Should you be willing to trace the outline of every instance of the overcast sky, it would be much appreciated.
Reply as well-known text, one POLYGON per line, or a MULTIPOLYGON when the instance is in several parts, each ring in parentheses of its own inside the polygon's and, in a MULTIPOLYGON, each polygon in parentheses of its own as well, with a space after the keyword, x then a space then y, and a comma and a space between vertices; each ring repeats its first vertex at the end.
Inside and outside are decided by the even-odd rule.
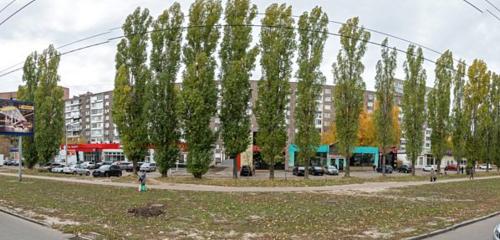
MULTIPOLYGON (((342 21, 358 15, 361 22, 365 27, 385 32, 408 39, 439 51, 452 50, 455 59, 464 58, 468 64, 475 58, 484 59, 492 71, 500 72, 500 22, 488 13, 486 9, 500 17, 500 12, 496 10, 484 0, 468 0, 485 12, 479 12, 462 0, 313 0, 279 1, 292 5, 294 15, 298 15, 318 5, 322 7, 331 20, 342 21)), ((15 16, 0 27, 0 70, 22 62, 29 53, 35 50, 42 50, 52 43, 57 47, 81 38, 104 32, 116 27, 120 27, 126 17, 138 6, 148 8, 154 17, 158 16, 163 10, 169 7, 172 1, 160 0, 38 0, 15 16)), ((97 92, 113 89, 114 71, 114 58, 117 40, 107 44, 62 56, 59 71, 62 85, 70 88, 71 95, 77 95, 88 91, 97 92)), ((375 65, 380 56, 380 47, 369 44, 367 53, 364 58, 365 70, 363 76, 369 90, 374 90, 375 65)), ((322 66, 322 70, 329 84, 333 83, 331 68, 339 49, 339 37, 330 36, 325 47, 324 60, 322 66)), ((0 78, 0 91, 15 91, 21 83, 22 71, 14 73, 0 78)), ((103 41, 108 38, 121 35, 121 29, 116 29, 100 37, 59 49, 62 52, 86 45, 103 41)), ((1 21, 30 0, 18 0, 0 14, 1 21)), ((434 79, 434 65, 428 61, 425 65, 428 77, 427 85, 432 86, 434 79)), ((265 0, 253 0, 260 12, 264 12, 266 7, 277 1, 265 0)), ((389 45, 405 50, 409 43, 389 38, 389 45)), ((403 54, 399 53, 397 77, 404 78, 403 66, 404 58, 403 54)), ((424 50, 424 57, 435 60, 439 55, 430 51, 424 50)), ((371 41, 381 42, 385 36, 372 32, 371 41)), ((183 11, 187 14, 190 4, 194 1, 180 1, 183 11)), ((332 23, 328 26, 330 32, 338 32, 339 26, 332 23)), ((253 79, 260 78, 260 67, 253 72, 253 79)), ((1 8, 12 0, 1 0, 0 4, 1 8)), ((500 7, 500 0, 489 0, 494 4, 500 7)), ((256 38, 261 29, 254 29, 256 38)))

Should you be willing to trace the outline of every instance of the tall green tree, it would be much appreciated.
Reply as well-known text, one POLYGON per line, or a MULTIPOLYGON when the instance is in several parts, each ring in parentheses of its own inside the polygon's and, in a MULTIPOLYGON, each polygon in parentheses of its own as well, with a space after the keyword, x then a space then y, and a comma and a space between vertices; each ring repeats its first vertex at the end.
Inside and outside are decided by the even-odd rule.
MULTIPOLYGON (((300 17, 298 23, 299 27, 298 32, 299 36, 298 51, 298 62, 299 68, 297 74, 298 82, 297 86, 298 90, 297 97, 296 122, 298 131, 295 142, 300 150, 299 155, 300 162, 306 167, 310 165, 310 159, 316 155, 317 148, 320 143, 320 134, 315 127, 315 120, 317 108, 317 104, 316 100, 320 95, 325 78, 320 70, 321 63, 323 59, 323 51, 326 40, 328 36, 328 15, 322 11, 321 7, 315 7, 310 13, 304 12, 300 17)), ((305 171, 305 178, 308 178, 308 171, 305 171)))
MULTIPOLYGON (((26 58, 23 68, 23 75, 22 79, 25 85, 19 86, 17 94, 18 99, 24 101, 34 103, 35 99, 35 93, 38 86, 39 78, 39 72, 37 67, 38 61, 38 56, 37 52, 34 52, 26 58)), ((23 155, 24 161, 26 165, 29 169, 32 169, 38 161, 38 155, 36 150, 36 146, 34 142, 35 136, 31 136, 29 137, 23 137, 23 155)))
POLYGON ((270 179, 274 179, 274 168, 276 163, 281 160, 286 147, 287 137, 287 126, 285 120, 285 112, 288 102, 287 97, 290 91, 289 82, 292 72, 292 60, 295 49, 295 34, 293 28, 294 21, 292 17, 292 10, 291 6, 272 4, 266 10, 264 18, 261 21, 262 25, 260 37, 262 77, 258 84, 258 97, 255 109, 259 129, 257 135, 257 143, 261 149, 261 153, 265 162, 270 166, 270 179))
POLYGON ((449 136, 450 115, 450 100, 451 84, 455 70, 454 69, 453 57, 451 51, 447 50, 440 57, 436 62, 435 73, 435 80, 434 87, 428 97, 428 121, 429 125, 432 129, 431 138, 431 149, 437 165, 437 171, 440 172, 441 161, 447 150, 447 140, 449 136))
MULTIPOLYGON (((422 49, 418 48, 415 52, 415 46, 411 45, 408 48, 404 65, 405 77, 403 88, 402 111, 404 117, 402 126, 403 125, 404 136, 406 140, 406 151, 412 163, 412 166, 415 166, 416 159, 422 151, 424 127, 426 116, 425 107, 426 85, 425 87, 426 77, 426 72, 422 65, 424 60, 422 49)), ((412 175, 415 175, 415 167, 412 167, 412 175)))
POLYGON ((150 136, 151 142, 155 147, 155 158, 162 176, 166 177, 169 169, 174 165, 179 155, 178 143, 180 135, 179 128, 179 121, 177 115, 178 98, 175 83, 180 66, 182 34, 184 17, 179 3, 175 2, 169 9, 164 11, 153 23, 153 31, 151 34, 151 40, 152 44, 150 61, 151 75, 151 80, 148 85, 148 131, 150 136))
MULTIPOLYGON (((376 82, 376 98, 379 106, 375 110, 375 121, 376 137, 379 147, 382 151, 382 168, 385 169, 386 161, 386 156, 385 152, 396 136, 394 136, 393 124, 393 114, 394 98, 395 72, 397 65, 397 53, 395 48, 391 49, 387 46, 388 42, 387 37, 382 43, 381 55, 382 59, 377 62, 376 69, 376 74, 375 78, 376 82)), ((383 175, 385 176, 385 171, 383 171, 383 175)))
POLYGON ((127 17, 122 27, 125 36, 117 46, 117 51, 115 59, 115 67, 117 72, 115 78, 115 84, 112 113, 114 123, 117 125, 124 151, 127 157, 132 160, 135 172, 137 162, 143 160, 147 152, 148 142, 146 112, 146 87, 150 77, 150 71, 147 66, 147 48, 149 37, 147 32, 152 20, 147 9, 142 10, 139 6, 134 12, 127 17))
POLYGON ((337 56, 337 62, 333 64, 334 84, 335 82, 334 96, 337 136, 339 151, 346 159, 345 177, 350 177, 350 158, 357 139, 357 135, 359 126, 359 116, 362 110, 365 84, 361 76, 365 68, 362 62, 362 58, 366 51, 366 45, 370 38, 370 33, 364 30, 364 27, 359 27, 359 19, 357 17, 346 20, 348 21, 339 29, 341 48, 337 56))
POLYGON ((182 98, 182 113, 185 135, 189 150, 187 167, 189 172, 196 178, 200 178, 207 172, 213 156, 212 152, 214 143, 217 137, 210 127, 210 119, 216 115, 217 92, 216 85, 214 78, 214 72, 217 64, 213 56, 216 49, 218 40, 220 36, 220 31, 216 25, 220 18, 222 10, 221 2, 216 0, 197 0, 191 5, 189 17, 189 25, 186 38, 187 42, 183 49, 185 68, 183 76, 183 86, 181 94, 182 98))
POLYGON ((453 80, 453 103, 451 121, 451 135, 453 147, 453 155, 457 164, 457 172, 460 170, 459 166, 464 157, 465 153, 465 134, 468 128, 464 110, 464 94, 466 67, 464 61, 459 61, 453 80))
POLYGON ((491 144, 492 148, 491 151, 493 164, 494 162, 497 167, 497 171, 500 171, 500 146, 500 130, 500 75, 496 74, 492 74, 490 94, 491 98, 491 106, 492 108, 491 113, 492 122, 493 124, 492 129, 491 144))
POLYGON ((35 138, 36 150, 38 157, 38 162, 43 164, 49 162, 58 152, 63 137, 64 125, 64 109, 63 90, 58 85, 60 78, 58 74, 58 68, 60 60, 60 55, 51 44, 39 57, 37 62, 38 68, 38 87, 36 88, 34 98, 36 115, 35 118, 35 138))
POLYGON ((227 154, 234 158, 233 167, 233 178, 237 178, 238 172, 236 161, 236 155, 245 151, 250 143, 250 117, 247 112, 249 102, 251 95, 250 85, 249 81, 252 69, 255 67, 255 61, 259 50, 257 46, 251 48, 252 36, 252 27, 242 25, 250 25, 258 13, 256 5, 250 5, 250 0, 229 0, 226 5, 225 12, 225 17, 226 25, 224 28, 224 36, 221 45, 220 55, 221 63, 220 77, 222 86, 221 112, 220 117, 222 124, 222 137, 227 154))
POLYGON ((481 60, 475 59, 469 67, 467 75, 469 80, 465 85, 464 94, 465 105, 464 110, 467 123, 466 140, 466 154, 468 167, 472 167, 480 160, 484 160, 485 146, 484 148, 485 141, 485 137, 483 136, 484 120, 488 113, 487 99, 490 79, 490 73, 485 62, 481 60))
MULTIPOLYGON (((496 126, 499 125, 494 122, 499 118, 497 117, 498 113, 496 107, 497 103, 496 102, 497 86, 496 80, 497 82, 498 75, 492 72, 491 75, 488 87, 488 94, 485 100, 485 104, 487 109, 487 113, 482 117, 481 129, 480 130, 484 140, 483 149, 482 160, 489 165, 495 161, 496 148, 500 145, 495 145, 496 141, 496 126)), ((489 167, 487 167, 486 171, 489 172, 489 167)))

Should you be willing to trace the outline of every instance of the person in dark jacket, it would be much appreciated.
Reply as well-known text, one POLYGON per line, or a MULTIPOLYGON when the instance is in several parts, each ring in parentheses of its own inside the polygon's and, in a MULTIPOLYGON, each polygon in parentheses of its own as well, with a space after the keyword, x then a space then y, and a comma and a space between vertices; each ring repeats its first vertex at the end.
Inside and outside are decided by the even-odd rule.
POLYGON ((145 171, 141 171, 140 175, 139 173, 139 177, 138 181, 140 182, 139 191, 141 192, 145 192, 146 190, 146 173, 145 171))

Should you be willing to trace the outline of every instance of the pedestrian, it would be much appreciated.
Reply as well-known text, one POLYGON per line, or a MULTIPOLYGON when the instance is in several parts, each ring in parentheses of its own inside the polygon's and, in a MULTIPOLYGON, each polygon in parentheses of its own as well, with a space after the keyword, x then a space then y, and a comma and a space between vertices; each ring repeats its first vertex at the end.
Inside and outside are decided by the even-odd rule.
POLYGON ((146 190, 146 173, 145 171, 141 171, 140 175, 139 173, 139 177, 138 181, 140 182, 139 189, 137 189, 141 192, 145 192, 146 190))
POLYGON ((430 180, 431 182, 435 182, 437 178, 436 175, 435 171, 433 168, 430 172, 430 180))
POLYGON ((475 165, 471 166, 470 171, 469 179, 472 180, 474 179, 474 174, 475 170, 474 166, 475 165))

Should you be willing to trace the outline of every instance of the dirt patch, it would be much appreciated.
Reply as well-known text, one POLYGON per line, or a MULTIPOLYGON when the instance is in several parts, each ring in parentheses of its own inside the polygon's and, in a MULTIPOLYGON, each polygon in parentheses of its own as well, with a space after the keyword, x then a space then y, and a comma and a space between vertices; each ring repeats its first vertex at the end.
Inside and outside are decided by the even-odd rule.
POLYGON ((166 207, 162 204, 151 204, 151 205, 143 207, 139 207, 128 209, 128 213, 133 215, 137 217, 154 217, 159 216, 165 213, 165 211, 164 211, 166 207))

